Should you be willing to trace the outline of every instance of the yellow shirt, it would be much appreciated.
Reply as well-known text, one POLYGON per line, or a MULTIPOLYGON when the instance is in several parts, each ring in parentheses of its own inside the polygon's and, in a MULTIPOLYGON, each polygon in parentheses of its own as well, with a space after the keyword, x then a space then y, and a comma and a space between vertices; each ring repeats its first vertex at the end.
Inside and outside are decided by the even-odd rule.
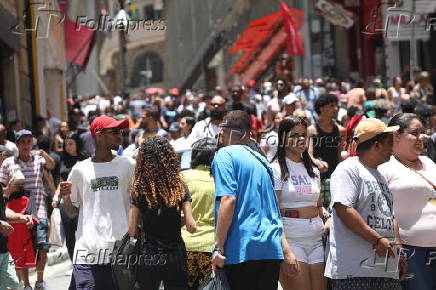
POLYGON ((196 252, 211 252, 214 242, 214 207, 215 199, 213 178, 210 174, 210 168, 204 165, 200 165, 194 169, 187 170, 181 172, 189 189, 192 200, 193 217, 197 224, 197 230, 194 234, 190 234, 184 226, 182 229, 182 235, 187 251, 196 252))

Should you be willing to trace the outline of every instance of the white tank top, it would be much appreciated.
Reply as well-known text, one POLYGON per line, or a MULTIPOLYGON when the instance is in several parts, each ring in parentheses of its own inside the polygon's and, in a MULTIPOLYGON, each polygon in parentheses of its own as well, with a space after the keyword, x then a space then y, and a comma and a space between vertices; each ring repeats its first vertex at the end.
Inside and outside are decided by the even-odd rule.
POLYGON ((282 190, 281 195, 280 208, 300 208, 310 206, 316 206, 320 195, 320 175, 318 169, 314 167, 314 172, 317 176, 313 178, 309 176, 303 162, 294 162, 286 158, 286 162, 289 172, 289 178, 285 181, 282 180, 280 166, 278 162, 271 163, 271 166, 274 174, 275 190, 282 190))

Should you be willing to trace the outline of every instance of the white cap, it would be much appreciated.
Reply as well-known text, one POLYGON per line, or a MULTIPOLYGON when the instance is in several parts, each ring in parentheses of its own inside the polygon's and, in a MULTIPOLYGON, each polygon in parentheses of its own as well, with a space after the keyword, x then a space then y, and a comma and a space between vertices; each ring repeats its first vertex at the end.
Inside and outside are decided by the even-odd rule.
POLYGON ((284 97, 283 102, 284 104, 289 105, 293 104, 294 103, 299 101, 299 100, 294 93, 292 93, 288 94, 288 95, 284 97))
POLYGON ((264 88, 267 89, 271 89, 272 87, 272 83, 270 82, 264 82, 264 88))

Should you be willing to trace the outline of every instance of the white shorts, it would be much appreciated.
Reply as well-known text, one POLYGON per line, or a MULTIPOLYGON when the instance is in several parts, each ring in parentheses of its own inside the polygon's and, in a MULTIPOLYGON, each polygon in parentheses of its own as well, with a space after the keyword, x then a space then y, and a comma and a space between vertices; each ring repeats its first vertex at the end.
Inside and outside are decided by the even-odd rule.
POLYGON ((290 218, 282 217, 282 220, 286 237, 290 248, 296 256, 297 260, 308 264, 324 263, 324 250, 322 240, 323 223, 321 218, 317 217, 310 219, 290 218))

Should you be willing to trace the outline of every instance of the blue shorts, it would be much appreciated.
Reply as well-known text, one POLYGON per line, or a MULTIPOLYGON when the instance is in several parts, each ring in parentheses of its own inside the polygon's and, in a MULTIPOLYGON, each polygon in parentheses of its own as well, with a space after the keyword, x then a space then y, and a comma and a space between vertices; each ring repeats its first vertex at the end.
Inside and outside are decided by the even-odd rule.
POLYGON ((112 275, 112 270, 110 265, 88 265, 74 264, 73 267, 73 272, 70 285, 68 290, 115 290, 117 289, 113 280, 112 275))
POLYGON ((44 219, 40 219, 39 221, 39 225, 37 225, 36 230, 36 243, 39 250, 42 250, 47 251, 50 249, 50 245, 48 241, 48 229, 49 231, 48 225, 48 221, 44 219))
POLYGON ((401 282, 403 290, 412 290, 416 289, 423 290, 434 290, 436 286, 436 247, 418 247, 414 246, 404 245, 404 247, 408 256, 407 263, 408 261, 408 272, 414 275, 414 277, 401 282))

